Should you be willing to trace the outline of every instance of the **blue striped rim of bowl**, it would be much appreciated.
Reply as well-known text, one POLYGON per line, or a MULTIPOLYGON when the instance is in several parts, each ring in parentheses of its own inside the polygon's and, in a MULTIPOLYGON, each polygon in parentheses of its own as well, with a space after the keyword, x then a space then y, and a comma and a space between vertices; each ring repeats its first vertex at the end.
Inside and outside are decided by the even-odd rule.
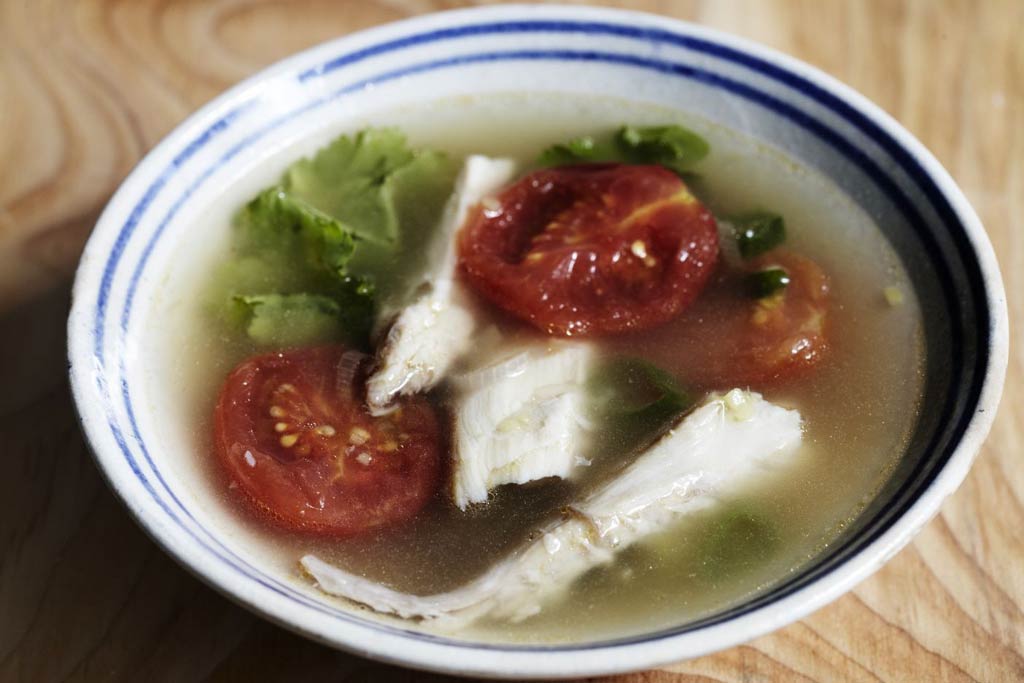
MULTIPOLYGON (((432 60, 370 76, 305 103, 245 137, 195 179, 157 223, 130 275, 118 333, 128 334, 134 294, 152 250, 176 212, 214 171, 284 122, 368 85, 473 63, 524 60, 575 61, 616 64, 696 80, 765 107, 821 139, 874 179, 880 190, 900 209, 928 251, 952 322, 948 354, 954 361, 944 396, 935 396, 943 404, 936 423, 943 428, 927 435, 914 466, 879 497, 879 502, 836 547, 802 569, 797 575, 749 601, 709 617, 671 629, 621 639, 576 645, 528 646, 469 643, 363 620, 343 610, 321 603, 266 575, 222 544, 213 533, 203 528, 162 477, 138 428, 122 357, 117 360, 119 393, 127 414, 127 425, 112 411, 114 396, 106 382, 97 386, 108 409, 108 425, 130 468, 167 517, 187 531, 204 550, 268 590, 279 593, 308 608, 404 636, 476 648, 525 651, 574 650, 647 641, 677 635, 736 618, 790 595, 841 565, 882 535, 909 507, 950 458, 978 402, 988 360, 990 314, 981 270, 964 227, 942 192, 915 157, 877 123, 845 101, 794 72, 712 40, 614 22, 530 20, 471 24, 418 33, 336 56, 294 75, 303 85, 354 63, 410 47, 493 33, 572 33, 616 36, 671 44, 736 64, 810 98, 876 142, 927 198, 955 245, 966 276, 967 296, 955 291, 949 265, 935 243, 933 233, 900 185, 840 132, 792 104, 739 80, 682 62, 593 50, 515 50, 484 52, 432 60), (143 471, 125 435, 127 430, 156 481, 151 481, 143 471), (975 324, 971 329, 962 325, 961 306, 969 305, 975 324), (193 534, 182 519, 202 531, 193 534), (968 358, 963 352, 967 346, 975 351, 968 358)), ((107 367, 105 331, 111 290, 126 248, 152 203, 184 162, 231 126, 256 103, 251 97, 215 120, 194 139, 190 139, 139 198, 119 232, 105 266, 97 297, 93 331, 94 361, 101 367, 107 367)))

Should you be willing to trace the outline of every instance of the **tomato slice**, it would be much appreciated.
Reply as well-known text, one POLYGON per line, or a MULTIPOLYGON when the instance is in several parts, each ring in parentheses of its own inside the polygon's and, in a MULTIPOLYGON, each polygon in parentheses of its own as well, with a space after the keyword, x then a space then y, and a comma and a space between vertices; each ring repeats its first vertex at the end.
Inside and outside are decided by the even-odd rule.
POLYGON ((462 272, 474 288, 494 304, 551 335, 589 336, 652 328, 673 318, 693 302, 713 272, 718 255, 718 235, 714 218, 675 174, 660 166, 590 164, 541 170, 528 175, 502 192, 494 205, 477 208, 460 232, 458 248, 462 272))
POLYGON ((671 370, 684 380, 711 389, 726 389, 738 386, 760 387, 803 376, 827 357, 830 344, 828 337, 829 281, 822 269, 809 258, 778 248, 747 263, 741 268, 720 273, 695 305, 676 320, 655 332, 648 342, 653 354, 652 360, 671 370), (760 299, 752 298, 745 281, 746 275, 774 267, 784 268, 789 278, 789 286, 774 295, 760 299))
POLYGON ((431 406, 420 396, 402 401, 394 412, 380 418, 369 415, 358 395, 360 386, 343 347, 331 346, 286 351, 252 357, 235 368, 225 381, 214 415, 215 450, 233 488, 237 488, 262 515, 284 528, 340 536, 351 536, 413 517, 439 489, 441 466, 439 423, 431 406))

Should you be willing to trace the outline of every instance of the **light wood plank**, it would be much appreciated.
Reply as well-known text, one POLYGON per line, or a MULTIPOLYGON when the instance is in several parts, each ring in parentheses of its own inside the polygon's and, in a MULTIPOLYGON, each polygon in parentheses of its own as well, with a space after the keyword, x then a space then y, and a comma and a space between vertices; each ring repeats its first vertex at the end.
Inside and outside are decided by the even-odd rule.
MULTIPOLYGON (((253 617, 198 582, 161 553, 134 524, 100 479, 79 434, 64 375, 63 330, 69 278, 85 239, 109 196, 138 159, 187 114, 244 76, 296 50, 360 28, 461 3, 426 0, 331 1, 223 0, 189 2, 109 0, 17 2, 0 1, 0 311, 0 452, 6 472, 0 479, 0 681, 268 680, 435 681, 447 679, 376 664, 324 648, 253 617)), ((801 622, 737 648, 653 672, 603 679, 620 683, 702 681, 1024 680, 1024 468, 1020 464, 1024 427, 1019 410, 1024 378, 1024 345, 1014 341, 1006 393, 994 430, 967 482, 912 545, 856 590, 801 622)), ((873 0, 867 2, 638 0, 607 4, 671 15, 750 37, 821 67, 871 98, 921 138, 963 186, 990 231, 1006 280, 1013 325, 1024 324, 1024 87, 1024 2, 1008 0, 983 3, 873 0)))

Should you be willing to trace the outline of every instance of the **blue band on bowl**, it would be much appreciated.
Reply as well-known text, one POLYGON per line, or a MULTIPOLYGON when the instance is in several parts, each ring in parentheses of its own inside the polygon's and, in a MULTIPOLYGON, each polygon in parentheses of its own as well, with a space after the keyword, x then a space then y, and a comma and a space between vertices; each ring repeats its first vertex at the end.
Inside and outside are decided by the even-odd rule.
MULTIPOLYGON (((942 193, 914 157, 874 122, 840 99, 803 78, 763 60, 712 42, 667 32, 606 23, 561 21, 531 21, 465 26, 414 35, 343 55, 297 75, 300 83, 364 59, 414 45, 488 33, 563 32, 609 34, 677 45, 739 64, 785 85, 816 101, 862 131, 891 156, 930 201, 946 227, 963 262, 971 292, 970 303, 978 324, 974 332, 978 352, 973 366, 955 368, 953 385, 967 392, 959 397, 949 394, 942 411, 948 425, 925 450, 930 453, 943 440, 946 446, 937 457, 923 458, 892 498, 893 504, 865 522, 841 547, 804 568, 797 576, 753 600, 700 621, 642 636, 588 644, 584 647, 634 643, 675 635, 731 619, 789 595, 841 564, 883 534, 927 486, 950 457, 978 401, 988 353, 989 313, 979 263, 974 259, 968 236, 942 193)), ((904 214, 934 263, 952 318, 953 358, 958 358, 962 347, 961 304, 953 289, 950 267, 915 206, 890 176, 840 133, 790 104, 740 81, 680 63, 609 52, 574 50, 512 50, 474 54, 426 62, 361 80, 276 119, 235 145, 175 200, 146 245, 132 273, 120 323, 120 334, 127 334, 135 291, 151 252, 176 211, 219 166, 284 122, 370 84, 434 70, 487 61, 536 60, 603 62, 673 74, 719 88, 759 104, 817 136, 863 170, 904 214)), ((209 540, 192 535, 205 549, 261 585, 319 611, 381 629, 423 639, 489 649, 572 650, 582 646, 521 646, 470 644, 419 632, 360 620, 346 612, 326 606, 262 574, 223 545, 196 521, 161 477, 138 430, 122 357, 119 362, 120 387, 134 440, 169 499, 209 540)), ((93 333, 95 359, 104 368, 103 339, 110 288, 125 249, 143 215, 177 169, 256 103, 254 96, 218 119, 183 149, 148 188, 119 232, 101 280, 93 333)), ((111 430, 133 472, 169 517, 189 533, 171 504, 158 493, 141 469, 113 415, 108 418, 111 430)), ((99 386, 109 403, 109 387, 99 386)))

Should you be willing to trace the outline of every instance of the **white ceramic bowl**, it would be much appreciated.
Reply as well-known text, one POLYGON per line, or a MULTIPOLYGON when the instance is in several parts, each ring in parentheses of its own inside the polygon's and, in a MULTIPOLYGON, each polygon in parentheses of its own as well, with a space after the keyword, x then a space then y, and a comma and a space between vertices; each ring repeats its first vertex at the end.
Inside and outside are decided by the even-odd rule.
POLYGON ((965 476, 995 414, 1007 363, 1007 317, 1002 283, 990 243, 966 199, 934 157, 892 119, 855 92, 805 64, 737 38, 676 21, 642 14, 584 8, 507 6, 435 14, 350 35, 291 57, 223 94, 185 121, 142 161, 111 200, 87 245, 78 273, 69 325, 71 377, 78 410, 99 466, 137 520, 167 552, 214 587, 267 618, 324 643, 378 659, 447 672, 515 677, 586 675, 640 669, 729 647, 794 621, 838 597, 887 561, 932 517, 965 476), (800 573, 742 605, 677 629, 609 642, 549 647, 472 644, 382 625, 326 602, 251 561, 169 466, 175 454, 154 413, 149 350, 139 343, 152 301, 180 275, 172 258, 185 252, 196 218, 273 155, 308 153, 313 132, 371 111, 445 96, 509 91, 611 95, 682 109, 744 131, 832 179, 878 222, 906 265, 925 308, 928 366, 925 413, 897 472, 851 533, 800 573))

